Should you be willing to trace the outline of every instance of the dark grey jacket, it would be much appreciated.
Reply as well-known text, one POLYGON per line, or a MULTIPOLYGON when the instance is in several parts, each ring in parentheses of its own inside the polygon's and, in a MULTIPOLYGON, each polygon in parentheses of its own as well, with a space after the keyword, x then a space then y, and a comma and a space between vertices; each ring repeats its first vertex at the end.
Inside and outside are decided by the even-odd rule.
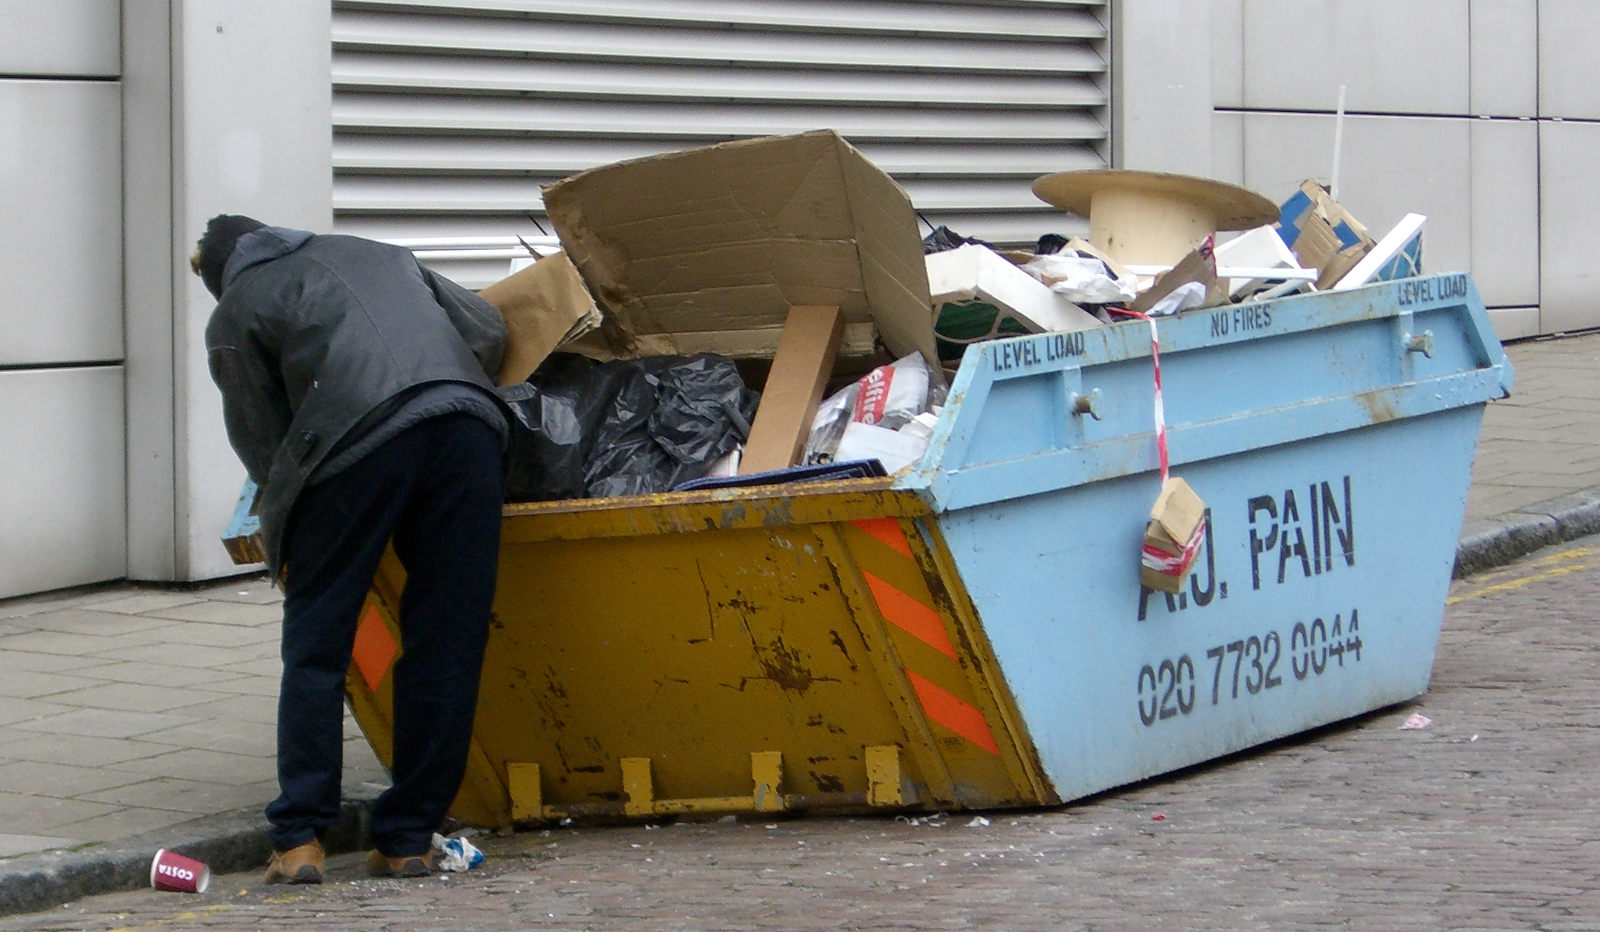
POLYGON ((505 349, 506 328, 497 310, 473 293, 419 265, 408 250, 359 238, 268 227, 241 236, 223 271, 221 296, 205 331, 211 373, 223 396, 225 426, 232 446, 262 492, 258 511, 269 568, 279 574, 283 535, 292 506, 306 484, 325 478, 404 424, 447 411, 465 410, 506 432, 490 374, 497 371, 505 349))

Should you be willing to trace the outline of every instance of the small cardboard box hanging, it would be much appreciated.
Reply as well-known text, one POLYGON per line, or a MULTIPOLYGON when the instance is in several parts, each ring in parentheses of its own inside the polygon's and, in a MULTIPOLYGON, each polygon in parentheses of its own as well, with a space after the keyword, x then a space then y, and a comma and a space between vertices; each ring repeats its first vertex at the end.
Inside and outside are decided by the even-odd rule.
POLYGON ((1205 537, 1206 505, 1182 478, 1171 477, 1166 480, 1152 510, 1143 541, 1140 575, 1141 583, 1148 588, 1171 593, 1179 591, 1193 566, 1205 537))

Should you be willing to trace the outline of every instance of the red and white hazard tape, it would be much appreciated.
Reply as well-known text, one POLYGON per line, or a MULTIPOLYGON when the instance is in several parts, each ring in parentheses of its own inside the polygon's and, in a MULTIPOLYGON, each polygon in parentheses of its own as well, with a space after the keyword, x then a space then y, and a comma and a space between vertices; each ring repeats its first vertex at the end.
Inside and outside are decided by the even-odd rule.
POLYGON ((1149 324, 1151 335, 1151 349, 1154 377, 1154 408, 1155 430, 1161 483, 1165 484, 1169 476, 1169 459, 1164 412, 1163 397, 1159 353, 1159 342, 1156 319, 1146 314, 1122 308, 1112 307, 1112 312, 1144 320, 1149 324))
POLYGON ((1189 539, 1180 553, 1171 553, 1147 543, 1142 546, 1142 562, 1144 566, 1164 576, 1180 576, 1185 573, 1196 557, 1204 539, 1206 524, 1204 520, 1196 525, 1189 539))

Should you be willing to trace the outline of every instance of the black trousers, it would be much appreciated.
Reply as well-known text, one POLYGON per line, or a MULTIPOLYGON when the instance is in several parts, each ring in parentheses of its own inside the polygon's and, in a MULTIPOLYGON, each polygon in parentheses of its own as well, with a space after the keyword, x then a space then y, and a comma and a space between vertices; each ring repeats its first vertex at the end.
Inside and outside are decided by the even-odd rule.
POLYGON ((393 669, 394 731, 392 786, 373 804, 371 843, 389 857, 426 852, 464 777, 498 562, 503 469, 498 438, 492 429, 471 415, 452 414, 423 421, 401 433, 336 476, 304 490, 292 510, 283 549, 286 577, 282 642, 283 671, 278 711, 278 773, 281 795, 266 808, 272 842, 279 851, 304 844, 334 825, 339 816, 343 733, 343 688, 361 605, 390 539, 407 575, 400 604, 401 654, 393 669))

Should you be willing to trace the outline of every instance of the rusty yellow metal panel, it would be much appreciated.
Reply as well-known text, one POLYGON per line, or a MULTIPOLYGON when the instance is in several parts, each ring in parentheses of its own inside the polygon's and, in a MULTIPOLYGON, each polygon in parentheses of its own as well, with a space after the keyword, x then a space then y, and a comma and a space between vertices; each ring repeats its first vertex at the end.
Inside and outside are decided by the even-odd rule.
MULTIPOLYGON (((1031 752, 979 640, 970 611, 953 603, 959 590, 938 579, 941 546, 921 500, 878 479, 817 485, 507 507, 504 520, 499 580, 468 777, 452 814, 472 823, 505 825, 536 810, 544 817, 639 817, 684 812, 808 810, 847 811, 885 805, 925 809, 1036 804, 1052 801, 1032 774, 1031 752), (890 756, 895 760, 894 792, 881 785, 890 756)), ((370 690, 352 666, 352 709, 377 748, 385 740, 387 695, 370 690)), ((391 557, 374 586, 374 602, 395 606, 399 577, 391 557)))
MULTIPOLYGON (((346 696, 350 709, 385 770, 393 766, 393 668, 401 653, 401 635, 398 623, 398 609, 405 573, 391 548, 383 558, 359 618, 351 665, 346 678, 346 696)), ((481 734, 475 727, 466 776, 451 809, 452 816, 479 825, 504 825, 510 823, 503 767, 497 771, 483 747, 481 734)), ((480 695, 476 717, 481 723, 485 718, 484 697, 480 695)), ((491 630, 489 654, 499 651, 491 630)))

